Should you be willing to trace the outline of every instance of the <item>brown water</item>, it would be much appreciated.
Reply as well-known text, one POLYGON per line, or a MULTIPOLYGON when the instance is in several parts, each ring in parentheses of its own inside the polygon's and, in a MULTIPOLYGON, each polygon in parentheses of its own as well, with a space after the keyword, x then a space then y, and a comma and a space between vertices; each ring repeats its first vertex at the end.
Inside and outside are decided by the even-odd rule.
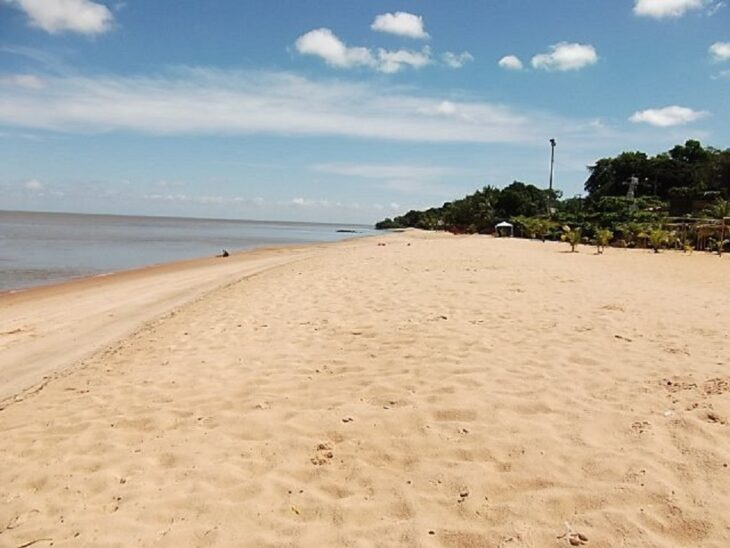
POLYGON ((4 291, 61 281, 77 277, 96 275, 171 261, 217 255, 223 248, 231 252, 265 246, 333 241, 372 233, 370 227, 309 223, 103 215, 0 211, 0 291, 4 291), (340 233, 337 229, 351 229, 357 233, 340 233))

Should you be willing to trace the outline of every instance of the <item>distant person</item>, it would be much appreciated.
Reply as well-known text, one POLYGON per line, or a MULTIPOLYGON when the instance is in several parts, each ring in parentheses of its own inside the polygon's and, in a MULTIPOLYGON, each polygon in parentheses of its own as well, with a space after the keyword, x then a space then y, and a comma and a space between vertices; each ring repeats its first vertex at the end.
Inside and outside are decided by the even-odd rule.
POLYGON ((225 249, 223 249, 220 255, 217 256, 219 257, 229 257, 229 252, 225 249))

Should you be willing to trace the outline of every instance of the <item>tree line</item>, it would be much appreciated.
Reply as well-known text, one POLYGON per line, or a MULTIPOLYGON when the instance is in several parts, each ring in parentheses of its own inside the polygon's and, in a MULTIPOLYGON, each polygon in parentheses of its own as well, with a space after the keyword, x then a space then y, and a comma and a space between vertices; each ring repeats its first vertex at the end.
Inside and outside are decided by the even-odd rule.
POLYGON ((683 145, 677 145, 668 151, 651 157, 642 152, 624 152, 615 157, 602 158, 588 168, 589 175, 584 185, 585 197, 564 198, 559 191, 548 191, 524 182, 516 181, 502 189, 486 186, 470 195, 426 210, 412 210, 400 216, 384 219, 376 224, 377 229, 387 229, 413 227, 428 230, 445 230, 457 233, 493 233, 498 222, 509 221, 515 225, 518 236, 564 239, 570 230, 572 240, 636 247, 641 246, 658 248, 670 245, 685 246, 704 235, 707 246, 719 247, 730 245, 713 227, 712 220, 730 216, 730 149, 722 150, 703 146, 699 141, 689 140, 683 145), (681 235, 676 232, 679 225, 684 227, 681 235))

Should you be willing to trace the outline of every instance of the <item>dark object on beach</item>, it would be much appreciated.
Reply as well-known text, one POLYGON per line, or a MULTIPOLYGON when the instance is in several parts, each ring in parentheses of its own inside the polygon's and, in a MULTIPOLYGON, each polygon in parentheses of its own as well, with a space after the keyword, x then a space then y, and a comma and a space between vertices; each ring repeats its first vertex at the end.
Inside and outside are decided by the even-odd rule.
POLYGON ((358 233, 358 231, 357 230, 349 229, 339 229, 335 231, 338 233, 358 233))
POLYGON ((223 249, 221 253, 222 254, 220 254, 216 256, 222 258, 229 257, 229 252, 225 249, 223 249))

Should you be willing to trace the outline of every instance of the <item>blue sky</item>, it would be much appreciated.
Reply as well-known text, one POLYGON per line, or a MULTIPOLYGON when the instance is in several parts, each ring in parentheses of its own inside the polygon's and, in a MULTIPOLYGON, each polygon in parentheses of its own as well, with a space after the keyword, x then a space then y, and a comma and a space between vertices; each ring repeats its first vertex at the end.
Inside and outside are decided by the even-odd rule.
POLYGON ((692 137, 719 148, 730 148, 730 7, 717 0, 559 0, 366 1, 360 0, 202 1, 0 0, 0 209, 13 209, 370 223, 384 217, 458 198, 486 184, 503 186, 516 179, 547 186, 551 137, 557 140, 555 185, 568 196, 581 192, 588 163, 624 150, 661 151, 692 137))

